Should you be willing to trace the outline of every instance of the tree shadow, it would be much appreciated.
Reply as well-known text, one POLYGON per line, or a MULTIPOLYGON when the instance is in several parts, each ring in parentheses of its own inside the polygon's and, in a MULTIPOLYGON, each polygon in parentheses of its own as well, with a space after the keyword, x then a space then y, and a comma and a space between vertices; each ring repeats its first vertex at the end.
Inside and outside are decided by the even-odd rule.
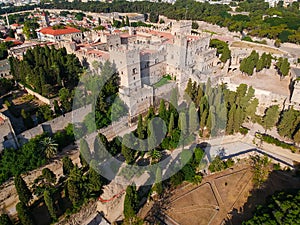
POLYGON ((253 189, 250 193, 248 198, 246 202, 242 207, 238 208, 233 208, 231 212, 228 214, 228 218, 224 220, 224 224, 229 225, 240 225, 244 221, 246 221, 252 218, 254 211, 258 205, 262 205, 266 203, 267 197, 275 193, 275 192, 290 189, 300 189, 300 177, 296 177, 292 171, 272 171, 269 175, 267 180, 260 189, 253 189))

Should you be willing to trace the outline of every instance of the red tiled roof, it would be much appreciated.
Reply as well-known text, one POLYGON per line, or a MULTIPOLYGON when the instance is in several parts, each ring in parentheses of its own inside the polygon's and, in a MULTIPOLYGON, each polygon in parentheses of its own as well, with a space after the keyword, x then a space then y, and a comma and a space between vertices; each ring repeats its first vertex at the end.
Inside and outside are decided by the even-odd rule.
POLYGON ((24 44, 22 42, 14 38, 8 37, 7 37, 3 40, 6 42, 13 42, 14 45, 19 45, 24 44))
POLYGON ((81 31, 75 28, 71 27, 68 27, 68 26, 63 29, 55 29, 55 30, 51 27, 47 27, 40 30, 39 32, 43 33, 41 34, 46 34, 56 36, 68 34, 75 33, 80 33, 81 31))
POLYGON ((13 24, 11 24, 11 26, 15 26, 16 27, 21 26, 19 24, 15 23, 13 24))

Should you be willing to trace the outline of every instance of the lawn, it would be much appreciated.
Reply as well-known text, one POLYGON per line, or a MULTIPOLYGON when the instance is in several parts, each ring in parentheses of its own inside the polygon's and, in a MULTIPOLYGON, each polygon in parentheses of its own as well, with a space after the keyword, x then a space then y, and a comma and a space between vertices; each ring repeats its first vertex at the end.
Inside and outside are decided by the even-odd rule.
POLYGON ((158 88, 170 82, 168 81, 172 79, 171 78, 170 75, 165 75, 164 77, 163 75, 163 79, 162 77, 158 82, 153 85, 154 88, 158 88))

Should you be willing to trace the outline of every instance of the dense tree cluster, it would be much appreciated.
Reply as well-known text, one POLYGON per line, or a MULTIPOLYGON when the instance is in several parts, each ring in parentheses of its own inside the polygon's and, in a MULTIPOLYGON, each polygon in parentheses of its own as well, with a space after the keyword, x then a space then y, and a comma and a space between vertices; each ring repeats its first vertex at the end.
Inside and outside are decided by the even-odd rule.
POLYGON ((260 188, 267 179, 269 174, 270 168, 269 169, 270 163, 270 161, 268 157, 266 156, 260 157, 262 156, 257 155, 249 157, 251 158, 251 165, 253 173, 253 182, 256 187, 260 188))
POLYGON ((14 86, 14 84, 13 80, 8 79, 4 78, 0 78, 0 96, 5 94, 12 90, 14 86))
MULTIPOLYGON (((58 216, 63 214, 62 208, 70 208, 74 211, 78 210, 81 205, 86 202, 89 198, 93 198, 101 193, 102 188, 106 181, 96 170, 98 164, 96 161, 92 161, 89 167, 78 167, 78 165, 74 165, 72 161, 69 157, 65 156, 63 159, 63 169, 64 177, 60 178, 58 186, 56 183, 57 179, 55 174, 49 168, 44 168, 41 175, 35 179, 32 188, 36 196, 43 196, 44 202, 47 208, 52 221, 53 222, 57 221, 58 216), (63 190, 64 190, 72 206, 61 206, 61 195, 63 190)), ((17 205, 18 216, 22 224, 34 225, 35 223, 33 216, 30 211, 35 205, 28 202, 32 199, 32 194, 22 177, 18 174, 15 178, 15 185, 20 201, 17 205)), ((5 216, 2 216, 6 222, 5 216)))
POLYGON ((200 148, 197 147, 192 150, 183 150, 181 153, 181 162, 180 162, 182 167, 177 173, 170 177, 169 181, 172 186, 175 187, 179 185, 183 182, 185 181, 197 184, 201 183, 202 179, 202 175, 199 171, 199 167, 204 156, 205 152, 200 148))
POLYGON ((256 69, 257 73, 265 68, 268 69, 269 67, 270 69, 272 56, 269 54, 263 53, 260 58, 259 55, 254 49, 249 56, 243 59, 240 65, 240 68, 241 72, 245 73, 250 76, 253 75, 254 69, 255 67, 256 69))
POLYGON ((33 39, 37 38, 37 34, 35 30, 39 28, 40 27, 38 23, 34 21, 28 20, 24 22, 23 31, 24 36, 25 34, 26 39, 33 39))
POLYGON ((159 161, 161 157, 161 151, 167 149, 174 149, 190 142, 194 139, 193 133, 196 131, 194 125, 198 126, 198 121, 195 114, 189 112, 188 108, 178 112, 175 107, 178 103, 178 94, 177 89, 174 89, 171 98, 175 101, 167 103, 162 99, 156 115, 154 107, 150 107, 148 114, 144 118, 140 115, 138 119, 138 126, 136 132, 129 134, 123 136, 122 153, 128 163, 133 163, 136 157, 140 156, 141 153, 133 149, 149 150, 153 162, 159 161), (160 118, 165 122, 165 127, 162 121, 156 118, 160 118), (134 138, 135 135, 138 139, 134 138))
POLYGON ((297 224, 299 221, 300 209, 299 205, 300 197, 300 190, 291 190, 289 191, 284 191, 278 192, 269 197, 265 205, 261 205, 256 208, 254 215, 251 219, 243 223, 243 225, 271 224, 297 224))
POLYGON ((209 47, 216 48, 217 50, 217 55, 220 56, 220 61, 224 63, 231 58, 231 52, 229 48, 227 43, 223 41, 216 39, 212 39, 211 38, 209 47))
POLYGON ((6 214, 1 214, 0 217, 0 224, 3 225, 13 225, 13 224, 8 215, 6 214))
POLYGON ((196 109, 198 109, 198 115, 200 123, 200 135, 204 136, 215 135, 225 130, 227 134, 232 134, 235 132, 239 132, 242 124, 246 120, 254 120, 256 116, 255 115, 256 109, 258 105, 258 100, 254 96, 254 89, 250 86, 249 88, 245 83, 237 87, 236 91, 230 91, 223 85, 212 87, 209 79, 206 84, 198 84, 189 80, 185 92, 195 104, 196 109))
POLYGON ((136 214, 138 209, 139 200, 137 191, 135 185, 131 185, 127 187, 126 192, 124 203, 124 215, 125 219, 129 220, 133 218, 136 214))
POLYGON ((163 15, 169 18, 178 20, 181 19, 200 20, 226 27, 231 31, 240 32, 246 28, 250 35, 275 39, 279 39, 283 42, 289 41, 295 43, 300 43, 300 31, 297 29, 300 27, 299 18, 299 3, 295 2, 286 8, 278 4, 278 6, 274 8, 269 8, 269 4, 261 0, 250 1, 243 1, 238 4, 237 11, 247 11, 251 13, 248 15, 231 15, 227 12, 230 11, 230 7, 226 5, 203 3, 197 2, 190 0, 179 0, 174 4, 163 3, 155 4, 145 1, 128 2, 124 1, 114 1, 110 3, 95 2, 91 3, 75 2, 70 3, 66 2, 53 2, 52 4, 42 5, 46 8, 75 9, 94 12, 103 12, 107 13, 112 12, 136 12, 145 14, 145 19, 151 22, 159 22, 159 15, 163 15))
POLYGON ((284 58, 280 57, 277 62, 276 65, 276 67, 278 71, 281 76, 282 77, 287 76, 289 72, 290 68, 290 63, 289 63, 287 58, 284 58))
POLYGON ((47 134, 44 134, 31 139, 19 149, 6 149, 1 153, 0 164, 0 183, 3 183, 11 177, 19 174, 25 172, 33 170, 43 165, 47 162, 47 148, 52 150, 53 144, 58 143, 57 149, 60 150, 65 146, 72 143, 74 139, 72 128, 72 126, 68 126, 64 131, 61 131, 54 134, 53 139, 55 143, 48 142, 44 143, 49 145, 44 145, 40 144, 48 138, 47 134))
POLYGON ((234 161, 231 159, 225 160, 227 161, 222 160, 220 156, 216 156, 210 163, 209 167, 208 167, 211 172, 216 172, 221 171, 230 167, 234 165, 234 161))
POLYGON ((8 52, 7 50, 14 45, 13 44, 12 42, 3 42, 1 43, 0 44, 0 60, 6 59, 8 56, 8 52))
POLYGON ((79 105, 83 105, 87 103, 92 103, 95 110, 94 114, 91 113, 87 115, 84 121, 84 125, 83 129, 86 129, 88 133, 104 127, 109 125, 113 121, 117 121, 121 117, 127 115, 127 107, 118 96, 119 87, 120 83, 120 78, 115 66, 115 65, 108 61, 107 60, 104 64, 96 62, 94 63, 93 67, 101 70, 100 76, 98 75, 87 75, 83 77, 82 81, 85 85, 85 93, 76 93, 77 95, 76 99, 77 99, 79 105), (86 95, 86 91, 90 93, 89 95, 86 95))
POLYGON ((50 97, 56 94, 61 87, 65 87, 69 89, 73 89, 77 85, 79 78, 79 76, 82 71, 82 67, 77 57, 73 54, 67 54, 65 47, 57 50, 53 47, 49 48, 48 46, 42 47, 37 46, 33 49, 29 49, 24 56, 23 60, 19 60, 13 57, 10 58, 11 68, 12 75, 13 75, 15 80, 19 81, 39 93, 45 96, 50 97))
POLYGON ((287 137, 294 140, 296 143, 300 144, 300 111, 295 110, 292 108, 284 111, 283 112, 277 126, 278 132, 281 136, 286 137, 287 137))
POLYGON ((262 119, 262 124, 265 130, 265 131, 270 130, 275 126, 276 126, 280 114, 279 107, 278 105, 273 105, 266 109, 265 114, 262 119))

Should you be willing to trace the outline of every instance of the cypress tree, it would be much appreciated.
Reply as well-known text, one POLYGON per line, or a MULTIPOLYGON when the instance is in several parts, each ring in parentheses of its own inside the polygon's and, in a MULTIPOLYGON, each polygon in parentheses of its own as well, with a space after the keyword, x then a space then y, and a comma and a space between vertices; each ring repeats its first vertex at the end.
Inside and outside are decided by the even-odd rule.
POLYGON ((142 115, 141 114, 138 116, 138 120, 137 133, 139 139, 144 139, 145 137, 143 123, 142 115))
POLYGON ((279 117, 279 109, 278 105, 272 105, 267 109, 264 117, 263 118, 263 126, 265 129, 265 131, 269 130, 276 125, 277 122, 279 117))
POLYGON ((162 99, 161 98, 159 109, 159 117, 165 121, 166 123, 168 118, 167 111, 165 105, 165 101, 162 99))
POLYGON ((103 179, 100 174, 96 171, 97 166, 97 162, 94 160, 92 160, 90 165, 91 165, 89 169, 88 174, 89 188, 91 192, 99 192, 102 188, 103 183, 103 179))
POLYGON ((136 188, 134 185, 132 187, 131 185, 127 187, 126 192, 124 203, 124 215, 125 219, 129 219, 135 217, 137 208, 138 200, 138 198, 136 188))
POLYGON ((168 129, 168 135, 171 136, 173 132, 174 126, 175 125, 174 122, 174 113, 171 113, 170 118, 168 129))
POLYGON ((74 165, 72 161, 69 157, 65 156, 64 156, 62 160, 63 164, 63 174, 66 176, 68 176, 73 168, 74 168, 74 165))
POLYGON ((208 110, 206 108, 201 115, 200 125, 201 129, 205 129, 203 128, 205 127, 208 114, 208 110))
POLYGON ((83 167, 87 167, 92 158, 92 155, 90 149, 86 140, 85 139, 81 139, 80 142, 80 160, 83 167))
POLYGON ((161 195, 163 191, 162 180, 162 172, 160 167, 158 166, 156 170, 156 177, 154 187, 153 186, 154 191, 156 191, 158 195, 161 195))
POLYGON ((44 200, 50 215, 53 220, 56 220, 57 219, 55 206, 54 202, 53 197, 49 191, 47 190, 45 190, 44 193, 44 200))
POLYGON ((257 98, 254 98, 246 108, 245 111, 246 116, 252 120, 255 118, 255 115, 258 104, 259 103, 257 98))
POLYGON ((130 17, 126 16, 126 26, 130 26, 130 23, 129 18, 130 17))
POLYGON ((196 107, 199 107, 201 100, 202 96, 203 98, 204 92, 204 91, 202 87, 200 86, 202 85, 198 85, 198 90, 196 99, 195 104, 196 102, 196 107))
POLYGON ((18 216, 22 224, 23 225, 35 225, 35 223, 33 219, 31 214, 26 205, 21 202, 18 202, 16 206, 16 210, 18 214, 18 216))
POLYGON ((1 214, 0 219, 0 225, 13 225, 13 224, 8 215, 6 214, 1 214))
POLYGON ((197 113, 195 106, 195 104, 193 103, 191 103, 189 109, 189 134, 191 134, 195 132, 198 128, 199 124, 197 113))
POLYGON ((69 199, 71 200, 73 206, 76 207, 77 207, 82 199, 81 192, 79 188, 75 182, 71 180, 70 179, 67 183, 67 187, 69 199))
POLYGON ((265 66, 265 55, 264 54, 266 53, 263 53, 263 54, 258 61, 256 67, 256 71, 258 72, 262 70, 265 66))
POLYGON ((181 112, 179 115, 179 127, 181 131, 181 132, 184 136, 187 135, 188 130, 187 121, 186 115, 185 112, 181 112))
POLYGON ((283 76, 287 76, 289 72, 290 67, 290 63, 289 63, 287 58, 284 58, 280 68, 280 71, 283 76))
POLYGON ((154 124, 152 120, 148 125, 148 148, 149 150, 154 149, 157 145, 157 140, 156 133, 154 128, 154 124))
POLYGON ((229 134, 233 134, 234 128, 234 121, 235 117, 234 119, 236 108, 234 104, 230 109, 228 117, 228 120, 226 129, 226 133, 229 134))
POLYGON ((293 138, 295 143, 300 144, 300 129, 298 129, 298 130, 295 134, 293 138))
POLYGON ((235 112, 234 119, 234 131, 237 132, 238 132, 241 125, 242 125, 243 119, 243 113, 241 108, 239 107, 238 106, 235 112))
POLYGON ((135 152, 130 148, 126 146, 128 145, 122 144, 122 147, 121 152, 125 158, 126 162, 129 163, 133 162, 135 154, 135 152))
POLYGON ((20 202, 24 204, 24 205, 28 205, 28 203, 32 198, 32 194, 27 185, 21 176, 22 175, 17 175, 14 180, 15 187, 17 191, 19 198, 20 202))

